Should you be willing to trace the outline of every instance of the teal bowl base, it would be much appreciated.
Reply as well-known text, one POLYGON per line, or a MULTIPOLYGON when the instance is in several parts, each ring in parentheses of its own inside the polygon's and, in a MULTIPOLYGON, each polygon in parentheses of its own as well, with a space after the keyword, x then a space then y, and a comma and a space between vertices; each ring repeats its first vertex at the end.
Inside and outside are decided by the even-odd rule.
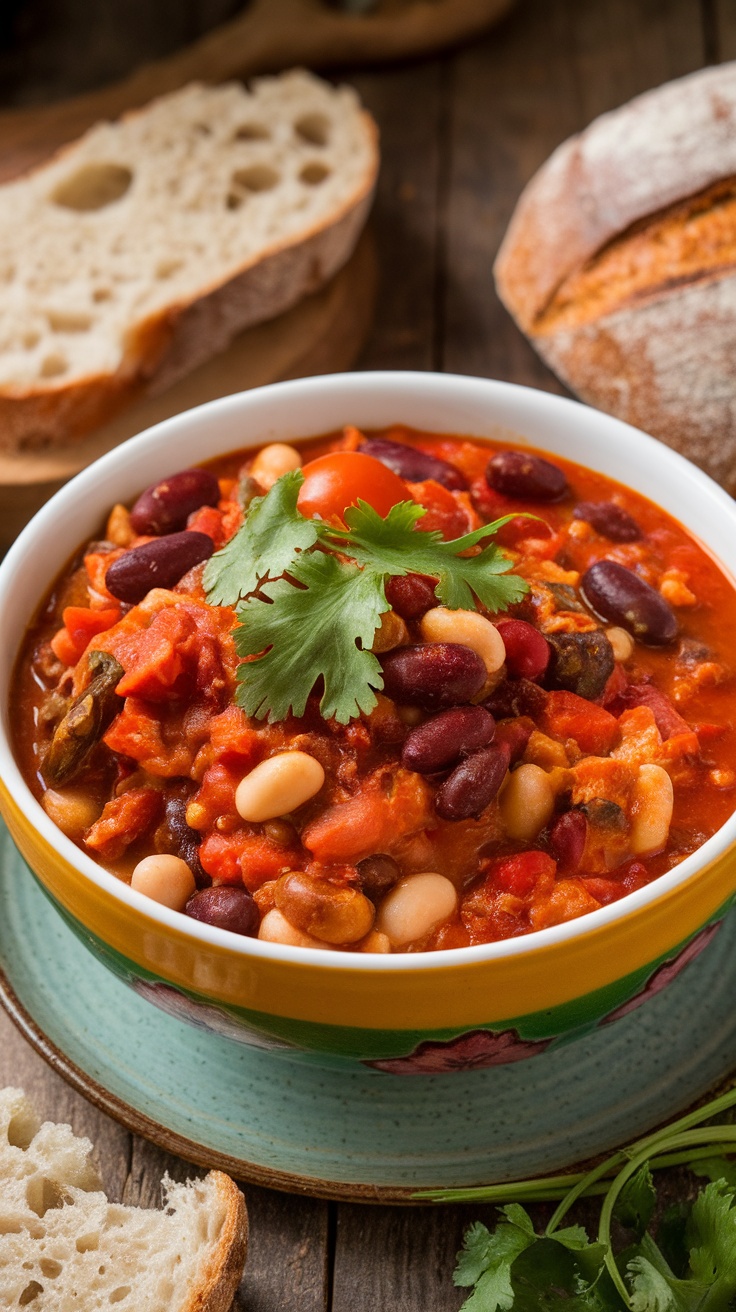
POLYGON ((6 844, 0 870, 0 1000, 32 1043, 74 1086, 129 1127, 198 1164, 223 1168, 242 1179, 293 1191, 364 1201, 406 1200, 415 1189, 475 1185, 556 1171, 628 1141, 683 1109, 736 1066, 736 912, 729 913, 709 946, 667 988, 627 1016, 526 1061, 484 1069, 406 1079, 364 1067, 325 1066, 318 1056, 255 1049, 187 1023, 150 1004, 97 961, 53 909, 18 855, 6 844))

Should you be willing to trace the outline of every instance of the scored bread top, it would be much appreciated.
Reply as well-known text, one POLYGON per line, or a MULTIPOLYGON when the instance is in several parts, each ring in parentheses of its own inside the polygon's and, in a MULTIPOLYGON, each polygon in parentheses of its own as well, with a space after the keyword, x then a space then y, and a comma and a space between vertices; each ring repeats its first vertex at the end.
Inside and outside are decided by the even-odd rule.
MULTIPOLYGON (((51 393, 86 378, 137 372, 142 364, 152 374, 168 339, 145 334, 147 325, 169 318, 239 276, 252 265, 334 223, 371 193, 378 165, 374 125, 349 87, 335 88, 299 69, 278 77, 256 80, 248 91, 233 83, 209 88, 195 83, 111 124, 103 122, 30 175, 0 187, 0 394, 8 398, 51 393)), ((233 332, 242 325, 234 313, 233 332)))
POLYGON ((533 333, 559 287, 597 253, 633 225, 736 174, 736 62, 697 72, 642 95, 593 121, 584 131, 563 143, 533 177, 520 198, 497 257, 495 273, 500 296, 524 331, 533 333))

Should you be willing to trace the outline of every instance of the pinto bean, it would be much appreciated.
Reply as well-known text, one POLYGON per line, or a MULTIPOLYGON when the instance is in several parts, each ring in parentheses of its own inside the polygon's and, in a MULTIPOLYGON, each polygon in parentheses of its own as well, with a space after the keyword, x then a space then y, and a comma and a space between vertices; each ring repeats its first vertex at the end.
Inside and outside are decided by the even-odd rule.
POLYGON ((391 576, 386 580, 385 589, 387 599, 393 610, 405 620, 414 620, 418 619, 437 604, 435 588, 436 584, 435 579, 425 575, 410 573, 403 576, 391 576))
POLYGON ((583 502, 578 504, 573 511, 573 518, 584 520, 592 526, 596 532, 614 542, 631 542, 640 539, 642 534, 638 524, 628 512, 614 502, 583 502))
POLYGON ((550 634, 548 640, 552 650, 552 658, 546 682, 551 689, 569 691, 589 700, 596 700, 602 693, 615 667, 615 658, 612 644, 602 630, 550 634))
POLYGON ((523 451, 503 451, 493 456, 486 467, 486 480, 491 488, 511 498, 547 502, 560 500, 568 491, 567 479, 560 468, 543 458, 523 451))
POLYGON ((461 758, 488 745, 492 740, 495 729, 495 723, 490 713, 481 706, 465 706, 447 709, 412 730, 405 741, 402 753, 402 764, 408 769, 424 774, 430 774, 443 770, 461 758))
POLYGON ((303 872, 292 871, 281 876, 277 882, 274 896, 276 906, 291 924, 304 933, 336 946, 358 942, 371 930, 375 916, 375 906, 360 890, 352 886, 334 884, 303 872))
POLYGON ((678 626, 674 613, 663 597, 635 573, 614 561, 600 560, 588 568, 581 581, 581 590, 586 601, 597 614, 627 630, 636 638, 651 645, 667 645, 677 636, 678 626))
POLYGON ((377 459, 400 477, 410 482, 422 482, 426 480, 433 480, 452 490, 465 491, 468 485, 466 480, 459 470, 443 459, 427 454, 410 445, 381 438, 370 438, 361 443, 358 450, 377 459))
POLYGON ((466 703, 480 691, 486 681, 487 675, 485 664, 478 654, 466 646, 448 642, 437 642, 398 648, 386 654, 382 659, 385 694, 397 702, 420 706, 427 711, 438 710, 466 703))
POLYGON ((496 627, 503 640, 506 654, 506 663, 509 673, 514 677, 522 677, 533 681, 542 677, 550 660, 550 649, 546 638, 534 626, 523 620, 515 619, 497 621, 496 627))
POLYGON ((210 557, 214 550, 214 543, 207 534, 194 531, 182 531, 159 538, 128 550, 108 567, 105 577, 105 584, 112 595, 123 602, 135 604, 141 601, 153 587, 172 589, 188 571, 210 557))
POLYGON ((443 820, 461 820, 479 815, 496 797, 506 775, 510 758, 510 751, 507 745, 491 743, 488 747, 469 756, 457 766, 441 786, 435 798, 435 810, 443 820))
POLYGON ((188 916, 201 922, 238 934, 252 937, 257 934, 260 920, 258 906, 249 891, 242 886, 223 886, 204 888, 194 894, 186 903, 185 911, 188 916))
POLYGON ((217 506, 220 499, 219 482, 212 472, 202 469, 185 469, 149 487, 139 496, 130 513, 130 522, 137 535, 166 535, 185 528, 189 514, 203 506, 217 506))

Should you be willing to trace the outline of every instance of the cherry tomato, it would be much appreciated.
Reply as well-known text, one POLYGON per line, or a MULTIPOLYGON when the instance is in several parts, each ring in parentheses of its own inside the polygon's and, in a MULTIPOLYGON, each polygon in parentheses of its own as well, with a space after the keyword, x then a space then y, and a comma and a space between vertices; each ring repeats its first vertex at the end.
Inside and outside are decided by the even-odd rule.
POLYGON ((402 479, 373 457, 356 452, 338 452, 317 458, 304 467, 304 481, 300 491, 297 504, 300 512, 307 517, 319 516, 327 521, 335 516, 341 518, 346 508, 357 503, 358 499, 366 500, 383 518, 397 502, 411 499, 411 494, 402 479))

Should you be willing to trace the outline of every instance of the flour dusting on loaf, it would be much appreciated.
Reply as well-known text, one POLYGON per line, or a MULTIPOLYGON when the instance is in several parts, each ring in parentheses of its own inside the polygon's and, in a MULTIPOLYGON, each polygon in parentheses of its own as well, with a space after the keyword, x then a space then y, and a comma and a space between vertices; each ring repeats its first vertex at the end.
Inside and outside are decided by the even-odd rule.
POLYGON ((34 173, 0 187, 0 444, 7 449, 67 440, 87 431, 143 388, 164 387, 227 344, 240 329, 275 315, 324 283, 349 257, 365 218, 377 172, 376 131, 350 87, 335 87, 299 70, 254 82, 249 90, 233 83, 213 88, 193 84, 113 123, 101 123, 34 173))
POLYGON ((497 258, 495 273, 500 297, 546 361, 585 400, 643 428, 683 452, 731 489, 736 488, 736 374, 732 368, 736 343, 736 63, 696 73, 643 95, 594 121, 586 130, 562 144, 527 186, 517 206, 497 258))

